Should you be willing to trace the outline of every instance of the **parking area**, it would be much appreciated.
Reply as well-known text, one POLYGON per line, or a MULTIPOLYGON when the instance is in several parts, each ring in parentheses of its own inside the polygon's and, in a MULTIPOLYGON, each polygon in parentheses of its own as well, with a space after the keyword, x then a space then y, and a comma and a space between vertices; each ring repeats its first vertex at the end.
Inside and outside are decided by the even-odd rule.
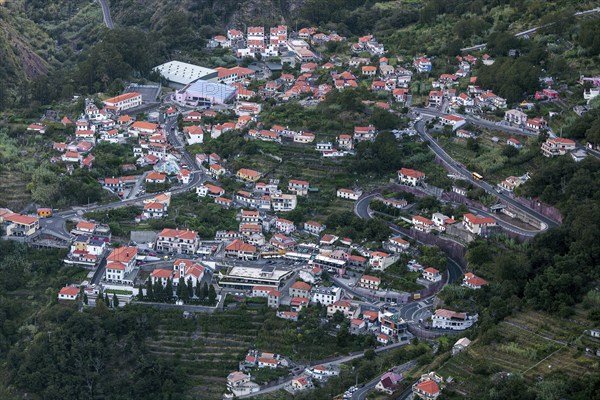
POLYGON ((125 90, 126 93, 137 92, 141 94, 143 103, 151 103, 156 102, 162 88, 160 84, 142 85, 132 83, 127 86, 125 90))

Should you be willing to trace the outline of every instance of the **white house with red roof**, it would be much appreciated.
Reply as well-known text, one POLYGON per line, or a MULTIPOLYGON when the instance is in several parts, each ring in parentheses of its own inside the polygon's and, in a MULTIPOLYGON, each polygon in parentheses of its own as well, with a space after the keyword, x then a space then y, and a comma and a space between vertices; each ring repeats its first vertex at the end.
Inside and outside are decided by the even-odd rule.
POLYGON ((442 275, 440 271, 435 268, 431 267, 427 267, 429 268, 425 268, 422 272, 422 276, 424 279, 434 283, 440 282, 442 279, 442 275))
POLYGON ((309 233, 318 236, 324 231, 325 227, 324 225, 315 221, 308 221, 304 223, 304 230, 309 233))
POLYGON ((422 376, 420 380, 412 386, 413 396, 425 400, 434 400, 438 398, 441 392, 439 381, 426 374, 427 375, 422 376))
POLYGON ((435 90, 431 90, 429 93, 428 102, 429 100, 429 106, 436 107, 441 105, 444 97, 444 95, 442 91, 435 90))
POLYGON ((105 272, 105 280, 109 282, 124 283, 132 283, 127 280, 129 274, 132 272, 136 262, 137 251, 136 247, 125 246, 113 250, 107 258, 107 262, 105 272))
POLYGON ((404 88, 395 88, 392 93, 393 97, 396 102, 405 103, 406 103, 409 91, 408 89, 404 88))
POLYGON ((227 246, 225 248, 225 256, 245 260, 253 260, 258 258, 258 254, 256 246, 244 243, 242 240, 236 239, 227 246))
POLYGON ((480 217, 470 213, 463 215, 463 225, 470 233, 478 235, 482 235, 486 232, 487 228, 496 226, 497 224, 495 219, 490 217, 480 217))
POLYGON ((290 286, 289 291, 289 296, 291 297, 306 298, 310 298, 310 292, 312 288, 313 287, 309 284, 305 282, 300 281, 296 281, 290 286))
POLYGON ((61 288, 58 294, 58 300, 61 300, 72 301, 76 300, 79 294, 80 290, 79 288, 72 286, 67 286, 62 288, 61 288))
POLYGON ((192 172, 187 169, 183 168, 178 172, 177 176, 177 180, 180 182, 185 185, 189 183, 192 176, 192 172))
POLYGON ((347 150, 351 150, 354 148, 354 144, 351 135, 343 134, 338 136, 338 146, 340 149, 347 150))
POLYGON ((293 179, 288 181, 288 191, 300 196, 304 196, 307 195, 309 190, 310 184, 308 181, 298 180, 293 179))
POLYGON ((6 237, 29 237, 36 233, 39 229, 39 218, 20 214, 8 211, 5 213, 0 215, 0 220, 4 225, 6 237))
POLYGON ((179 254, 194 254, 198 246, 199 237, 197 231, 164 228, 158 235, 156 241, 156 250, 179 254))
POLYGON ((514 138, 510 138, 508 139, 506 144, 509 146, 511 146, 517 149, 521 149, 523 146, 523 144, 518 140, 514 138))
POLYGON ((132 108, 142 105, 142 94, 135 92, 130 92, 132 93, 127 93, 111 98, 104 100, 103 103, 107 106, 116 108, 117 113, 118 112, 132 108))
POLYGON ((354 190, 343 188, 339 189, 338 189, 336 193, 337 197, 344 199, 353 200, 355 201, 359 199, 362 194, 362 192, 357 190, 354 190))
POLYGON ((363 288, 371 290, 378 290, 380 286, 382 280, 378 277, 370 275, 363 275, 359 280, 357 286, 363 288))
POLYGON ((388 250, 398 253, 407 251, 411 244, 407 241, 398 236, 394 237, 391 237, 388 241, 387 246, 386 246, 388 250))
POLYGON ((530 119, 527 119, 525 124, 526 128, 536 131, 540 131, 547 128, 547 121, 546 121, 542 118, 534 118, 530 119))
POLYGON ((415 229, 426 233, 429 233, 434 227, 435 226, 432 220, 422 216, 418 215, 412 217, 412 224, 415 229))
POLYGON ((369 264, 374 270, 378 270, 383 271, 397 260, 397 256, 393 255, 380 251, 370 252, 369 264))
POLYGON ((376 139, 377 133, 377 129, 372 125, 367 126, 356 126, 354 129, 354 133, 353 138, 355 142, 368 141, 372 141, 376 139))
POLYGON ((442 125, 446 126, 450 126, 453 130, 455 130, 466 124, 466 119, 460 116, 451 114, 449 115, 442 116, 440 120, 442 125))
POLYGON ((432 322, 432 327, 437 329, 464 330, 470 328, 478 319, 478 315, 469 315, 466 313, 461 313, 445 309, 437 309, 431 318, 432 322))
POLYGON ((144 204, 143 210, 143 214, 144 219, 158 219, 163 218, 166 214, 167 207, 163 204, 155 202, 144 204))
POLYGON ((400 182, 406 185, 412 186, 416 186, 421 183, 425 181, 426 176, 423 172, 416 170, 407 168, 403 168, 398 171, 398 178, 400 182))
POLYGON ((551 157, 563 155, 570 151, 575 150, 576 146, 576 142, 572 140, 563 138, 549 138, 541 145, 542 154, 546 157, 551 157))
POLYGON ((282 218, 277 218, 275 226, 278 231, 288 235, 295 231, 297 229, 296 228, 293 222, 289 220, 282 218))
POLYGON ((484 286, 488 284, 488 283, 489 282, 484 279, 477 276, 470 272, 469 272, 464 275, 462 286, 472 289, 480 289, 484 286))

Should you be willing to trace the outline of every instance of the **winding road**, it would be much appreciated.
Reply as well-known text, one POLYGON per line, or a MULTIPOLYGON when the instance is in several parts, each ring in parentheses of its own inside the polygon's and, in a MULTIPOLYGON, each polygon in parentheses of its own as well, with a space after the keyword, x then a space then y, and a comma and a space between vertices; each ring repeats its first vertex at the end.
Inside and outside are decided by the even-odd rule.
MULTIPOLYGON (((552 23, 536 27, 523 31, 519 32, 514 35, 516 37, 523 37, 530 34, 534 33, 538 30, 552 25, 555 23, 552 23)), ((573 14, 574 17, 578 17, 586 15, 600 12, 600 7, 584 11, 577 12, 573 14)), ((460 49, 463 52, 467 52, 476 50, 480 50, 486 47, 486 43, 473 46, 460 49)))
POLYGON ((99 0, 101 7, 103 15, 103 19, 105 26, 109 29, 113 29, 114 25, 111 17, 109 5, 108 6, 107 0, 99 0))

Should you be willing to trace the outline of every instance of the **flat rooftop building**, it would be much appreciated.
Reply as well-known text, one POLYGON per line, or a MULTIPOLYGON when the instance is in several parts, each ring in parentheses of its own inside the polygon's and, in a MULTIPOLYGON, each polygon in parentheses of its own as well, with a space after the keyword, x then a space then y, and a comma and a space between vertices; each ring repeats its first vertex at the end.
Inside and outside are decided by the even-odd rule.
POLYGON ((236 95, 236 87, 218 83, 209 82, 202 80, 199 80, 187 85, 182 89, 177 91, 175 95, 175 99, 179 104, 191 106, 199 106, 217 104, 223 104, 229 102, 236 95))
POLYGON ((283 281, 289 278, 294 272, 290 270, 284 270, 278 269, 272 266, 265 266, 261 268, 243 267, 232 267, 227 274, 219 273, 219 285, 223 287, 239 289, 251 289, 255 286, 268 286, 273 287, 274 290, 280 287, 283 281))
POLYGON ((154 70, 158 72, 166 79, 170 82, 182 85, 186 85, 199 79, 203 79, 206 80, 217 77, 217 72, 216 70, 178 61, 170 61, 154 68, 154 70))

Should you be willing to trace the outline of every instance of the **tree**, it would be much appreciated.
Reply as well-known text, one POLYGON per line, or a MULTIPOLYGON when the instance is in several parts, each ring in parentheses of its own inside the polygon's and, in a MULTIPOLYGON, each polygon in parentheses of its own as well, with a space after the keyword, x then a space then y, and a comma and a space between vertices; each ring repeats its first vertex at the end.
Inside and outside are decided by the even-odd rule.
POLYGON ((144 297, 143 294, 143 285, 140 283, 138 290, 138 300, 142 301, 144 297))
POLYGON ((208 300, 209 304, 213 305, 215 301, 217 296, 216 291, 213 285, 210 285, 208 289, 208 300))
POLYGON ((147 287, 146 296, 148 300, 153 301, 154 299, 154 294, 152 282, 151 278, 148 278, 147 283, 147 287))
POLYGON ((203 301, 207 298, 209 292, 209 288, 207 283, 205 282, 202 287, 199 298, 202 302, 203 301))
POLYGON ((199 299, 201 299, 201 295, 202 289, 201 281, 199 280, 196 281, 195 292, 195 296, 199 299))
POLYGON ((88 305, 89 300, 87 294, 88 293, 84 293, 83 298, 83 303, 86 305, 88 305))
POLYGON ((112 300, 113 304, 113 308, 117 309, 119 305, 119 301, 116 292, 114 295, 113 293, 113 298, 112 300))
POLYGON ((177 290, 176 288, 176 294, 179 299, 183 299, 184 297, 184 293, 186 292, 184 289, 185 282, 183 277, 181 275, 178 282, 177 290))
POLYGON ((171 279, 169 278, 168 277, 167 282, 165 288, 165 297, 167 301, 172 299, 173 295, 173 284, 171 279))
POLYGON ((194 295, 194 286, 191 277, 189 277, 187 281, 186 290, 187 288, 187 298, 192 298, 194 295))
POLYGON ((108 294, 109 293, 105 293, 104 297, 104 301, 108 308, 109 305, 110 307, 111 302, 110 304, 110 300, 108 294))

